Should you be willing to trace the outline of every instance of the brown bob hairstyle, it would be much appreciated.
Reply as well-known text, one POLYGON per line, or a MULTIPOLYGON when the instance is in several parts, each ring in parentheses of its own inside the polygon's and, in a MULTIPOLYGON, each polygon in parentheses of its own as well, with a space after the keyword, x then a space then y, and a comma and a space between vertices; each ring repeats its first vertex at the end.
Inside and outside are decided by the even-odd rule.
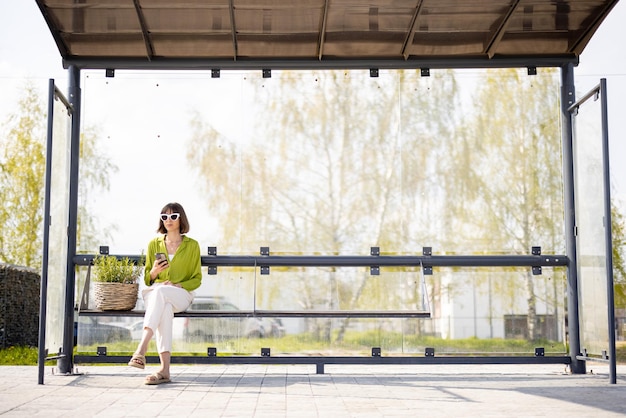
MULTIPOLYGON (((180 223, 180 233, 183 234, 187 233, 189 230, 189 222, 185 212, 182 206, 178 203, 168 203, 161 209, 160 214, 167 213, 168 211, 171 213, 179 213, 180 215, 179 219, 180 223)), ((157 231, 159 233, 165 234, 167 231, 162 220, 161 220, 159 216, 159 225, 157 231)))

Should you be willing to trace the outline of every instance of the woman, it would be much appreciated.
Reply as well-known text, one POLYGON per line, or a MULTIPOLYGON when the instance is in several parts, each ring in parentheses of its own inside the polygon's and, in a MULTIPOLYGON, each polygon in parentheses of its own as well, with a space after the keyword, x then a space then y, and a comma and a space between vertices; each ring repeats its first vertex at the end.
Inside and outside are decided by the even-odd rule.
POLYGON ((147 287, 142 293, 146 310, 144 318, 142 338, 128 365, 137 368, 144 369, 146 363, 145 354, 152 336, 156 334, 156 342, 161 364, 159 371, 146 377, 145 384, 154 385, 170 382, 170 364, 172 341, 172 329, 174 313, 186 310, 193 301, 193 291, 201 285, 201 271, 200 250, 198 242, 184 235, 189 229, 189 224, 183 207, 177 203, 168 203, 161 211, 157 233, 163 234, 149 242, 146 257, 144 280, 147 287))

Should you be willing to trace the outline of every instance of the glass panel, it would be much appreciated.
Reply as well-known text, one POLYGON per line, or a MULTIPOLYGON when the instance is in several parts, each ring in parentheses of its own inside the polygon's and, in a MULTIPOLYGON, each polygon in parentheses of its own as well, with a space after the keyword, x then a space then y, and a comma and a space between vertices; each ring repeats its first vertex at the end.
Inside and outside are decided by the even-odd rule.
POLYGON ((217 246, 219 254, 258 254, 260 246, 269 246, 272 253, 337 254, 367 254, 372 245, 389 254, 417 254, 425 246, 432 246, 435 254, 529 254, 531 246, 540 245, 544 253, 564 253, 560 148, 559 86, 557 72, 545 72, 529 78, 522 70, 484 71, 437 71, 425 78, 415 71, 383 71, 371 78, 368 71, 285 72, 275 71, 266 79, 260 73, 222 72, 218 79, 207 73, 145 73, 117 71, 115 78, 105 78, 101 72, 84 72, 84 127, 96 127, 104 147, 120 171, 108 173, 112 192, 94 199, 95 217, 118 228, 109 249, 116 254, 139 254, 155 231, 158 211, 167 201, 178 201, 186 207, 192 225, 190 235, 199 240, 202 248, 217 246))
MULTIPOLYGON (((53 113, 53 129, 50 194, 50 217, 49 240, 47 275, 48 279, 47 294, 45 347, 51 355, 58 353, 63 344, 63 330, 65 314, 65 295, 67 263, 67 227, 69 212, 68 204, 70 161, 70 132, 71 116, 62 100, 55 95, 53 113)), ((61 95, 57 91, 56 95, 61 95)))
MULTIPOLYGON (((501 353, 534 355, 534 347, 541 346, 549 353, 565 353, 564 269, 544 268, 543 275, 535 276, 526 268, 501 270, 492 268, 466 269, 437 268, 433 276, 425 276, 432 317, 428 319, 412 318, 322 318, 300 317, 268 318, 175 318, 175 351, 205 353, 208 346, 216 347, 219 353, 237 353, 258 354, 263 346, 278 354, 308 353, 318 355, 370 355, 372 347, 380 347, 384 352, 394 354, 423 353, 426 347, 434 347, 437 353, 448 354, 473 353, 501 353)), ((368 276, 364 286, 357 279, 364 279, 367 273, 327 272, 314 268, 309 274, 295 268, 288 271, 272 271, 269 276, 257 276, 256 288, 266 290, 273 288, 267 282, 274 282, 273 298, 257 294, 256 309, 298 311, 313 308, 387 309, 418 310, 422 307, 418 274, 414 271, 389 273, 383 271, 380 276, 368 276), (359 305, 349 305, 360 291, 359 305)), ((214 279, 220 298, 200 297, 195 302, 203 309, 213 304, 222 306, 242 295, 234 272, 224 272, 214 279)), ((242 301, 231 303, 241 309, 252 309, 242 301)))
MULTIPOLYGON (((111 193, 96 198, 94 216, 118 227, 109 248, 112 254, 140 254, 155 233, 158 210, 169 200, 184 204, 191 223, 190 236, 198 240, 202 249, 215 245, 218 255, 259 254, 259 247, 269 247, 271 255, 368 255, 371 246, 379 246, 383 255, 421 254, 423 246, 433 247, 433 254, 529 254, 532 246, 541 246, 544 254, 564 253, 558 72, 546 71, 529 78, 523 70, 491 71, 433 71, 429 78, 416 71, 380 71, 378 77, 370 77, 370 71, 274 72, 266 79, 258 72, 221 72, 219 79, 206 72, 116 72, 115 78, 105 78, 101 72, 84 72, 84 127, 99 126, 100 140, 120 171, 110 174, 111 193)), ((433 308, 434 319, 296 318, 263 319, 263 332, 272 328, 281 341, 274 352, 368 352, 372 344, 398 352, 422 351, 431 337, 444 339, 536 337, 543 334, 553 341, 562 342, 562 274, 528 277, 529 269, 470 270, 444 269, 426 278, 433 308), (558 283, 552 310, 523 305, 526 293, 534 296, 532 284, 548 279, 558 283), (486 284, 520 290, 517 294, 476 289, 486 284), (508 303, 519 296, 519 306, 508 303)), ((382 269, 380 276, 369 275, 369 268, 271 268, 271 275, 261 275, 258 267, 245 269, 219 267, 216 276, 205 275, 197 296, 227 302, 242 310, 416 310, 423 298, 418 269, 382 269)), ((176 350, 205 352, 209 338, 220 352, 257 352, 267 338, 249 337, 249 330, 262 329, 256 318, 175 319, 176 350), (195 336, 198 329, 209 330, 208 336, 195 336)), ((443 352, 463 349, 437 343, 443 352)))
MULTIPOLYGON (((484 268, 436 268, 434 275, 424 277, 431 306, 431 318, 327 318, 293 317, 274 318, 244 317, 174 318, 174 353, 206 353, 208 347, 214 347, 222 354, 259 354, 262 347, 268 347, 276 354, 347 355, 371 355, 371 347, 381 347, 383 353, 396 354, 424 353, 425 347, 433 347, 438 354, 490 354, 499 353, 533 355, 535 347, 544 347, 547 354, 563 354, 565 350, 565 268, 543 268, 543 275, 533 276, 529 268, 506 269, 484 268)), ((109 352, 133 352, 141 336, 142 318, 138 317, 79 317, 78 351, 94 353, 97 346, 106 345, 109 352)), ((383 305, 387 308, 420 309, 421 303, 415 278, 421 276, 412 271, 370 276, 373 282, 363 288, 359 308, 373 309, 383 305), (384 287, 384 298, 373 290, 377 281, 392 284, 384 287), (396 301, 380 304, 381 299, 396 301), (395 293, 397 298, 390 298, 389 293, 395 293)), ((250 311, 254 308, 249 297, 254 293, 254 272, 239 272, 220 269, 220 274, 212 278, 214 293, 198 295, 191 310, 250 311)), ((260 302, 257 294, 257 309, 300 309, 305 296, 280 289, 282 297, 260 302)), ((341 306, 353 299, 360 282, 347 287, 344 281, 337 303, 341 306)), ((288 272, 274 271, 261 279, 276 281, 278 286, 286 284, 288 272)), ((312 278, 294 272, 295 280, 312 278)), ((149 349, 153 354, 156 349, 153 340, 149 349)), ((315 286, 320 282, 309 280, 308 285, 315 286)))
POLYGON ((548 341, 553 345, 557 342, 562 343, 554 346, 557 350, 565 349, 562 344, 565 325, 564 306, 564 269, 543 269, 543 275, 533 275, 530 269, 520 268, 502 270, 491 268, 482 268, 473 270, 467 269, 460 271, 445 269, 433 290, 441 289, 433 295, 433 318, 439 318, 437 332, 442 337, 453 340, 468 338, 491 339, 517 339, 529 341, 548 341))
POLYGON ((608 331, 606 250, 604 217, 605 211, 604 187, 598 187, 604 184, 604 165, 602 151, 602 116, 601 101, 595 97, 584 102, 574 116, 574 152, 576 211, 577 227, 578 274, 580 301, 580 322, 581 348, 587 350, 588 354, 601 355, 602 351, 608 350, 608 331))
POLYGON ((79 351, 87 351, 95 354, 97 346, 107 346, 108 351, 129 352, 134 352, 140 339, 143 328, 141 318, 106 316, 78 316, 77 341, 77 346, 79 351))

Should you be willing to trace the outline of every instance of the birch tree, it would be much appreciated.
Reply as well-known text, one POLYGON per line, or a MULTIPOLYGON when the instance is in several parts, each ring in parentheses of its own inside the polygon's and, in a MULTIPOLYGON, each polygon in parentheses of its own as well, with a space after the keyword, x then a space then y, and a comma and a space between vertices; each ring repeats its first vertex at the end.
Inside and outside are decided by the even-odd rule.
MULTIPOLYGON (((2 190, 2 204, 0 208, 0 222, 3 226, 0 236, 0 261, 40 269, 42 247, 45 156, 47 116, 43 102, 38 91, 31 83, 26 83, 22 97, 17 104, 16 112, 8 117, 3 125, 0 149, 0 190, 2 190)), ((97 130, 89 127, 82 136, 81 151, 81 173, 82 179, 79 197, 82 203, 79 208, 79 222, 78 241, 85 249, 94 244, 98 226, 96 221, 89 212, 89 200, 86 194, 108 189, 108 179, 100 174, 117 168, 106 155, 96 147, 97 130)))
MULTIPOLYGON (((452 158, 447 160, 448 180, 446 184, 448 202, 445 207, 452 226, 463 240, 476 242, 475 248, 482 247, 492 252, 528 254, 532 246, 541 246, 544 250, 560 253, 564 250, 562 204, 562 168, 560 148, 560 121, 558 80, 556 71, 548 70, 539 77, 522 76, 519 69, 488 70, 474 102, 475 113, 469 117, 464 128, 458 132, 460 146, 451 148, 452 158), (466 174, 460 177, 452 174, 459 171, 466 174)), ((528 313, 529 339, 535 339, 536 308, 535 279, 529 268, 523 275, 528 313)), ((505 283, 500 283, 502 289, 517 290, 517 272, 505 283)))
MULTIPOLYGON (((225 217, 223 221, 231 235, 244 236, 244 231, 254 231, 258 240, 274 248, 309 254, 316 250, 328 254, 358 254, 369 250, 369 246, 379 246, 384 251, 410 248, 433 238, 422 232, 437 207, 422 199, 435 171, 439 139, 451 135, 456 89, 454 79, 448 72, 423 80, 414 72, 399 71, 395 77, 370 78, 353 72, 332 71, 311 74, 288 73, 277 80, 267 80, 253 89, 259 109, 264 109, 254 130, 259 137, 231 139, 224 137, 197 117, 193 121, 195 131, 190 158, 206 181, 207 200, 221 202, 225 217)), ((321 281, 318 273, 314 279, 304 270, 297 272, 299 287, 294 290, 303 309, 353 309, 369 305, 362 296, 379 298, 378 304, 390 307, 415 302, 414 279, 406 278, 406 288, 366 290, 373 282, 367 270, 341 276, 338 268, 327 268, 321 281)), ((316 323, 312 327, 323 339, 330 340, 330 322, 316 323)), ((340 327, 339 340, 348 321, 340 327)))

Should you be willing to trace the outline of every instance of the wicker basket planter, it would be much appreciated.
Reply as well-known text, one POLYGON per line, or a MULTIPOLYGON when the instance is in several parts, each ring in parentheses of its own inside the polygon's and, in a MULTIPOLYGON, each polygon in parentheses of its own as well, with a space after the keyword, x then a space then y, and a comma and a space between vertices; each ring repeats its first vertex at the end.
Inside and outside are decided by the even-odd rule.
POLYGON ((138 296, 138 283, 132 284, 106 282, 94 282, 94 297, 97 308, 104 311, 113 310, 132 310, 136 304, 138 296))
POLYGON ((97 309, 105 311, 112 310, 131 310, 135 307, 138 296, 138 280, 143 270, 143 257, 139 263, 135 263, 127 257, 119 258, 109 255, 95 257, 93 264, 95 269, 93 282, 94 298, 97 309))

